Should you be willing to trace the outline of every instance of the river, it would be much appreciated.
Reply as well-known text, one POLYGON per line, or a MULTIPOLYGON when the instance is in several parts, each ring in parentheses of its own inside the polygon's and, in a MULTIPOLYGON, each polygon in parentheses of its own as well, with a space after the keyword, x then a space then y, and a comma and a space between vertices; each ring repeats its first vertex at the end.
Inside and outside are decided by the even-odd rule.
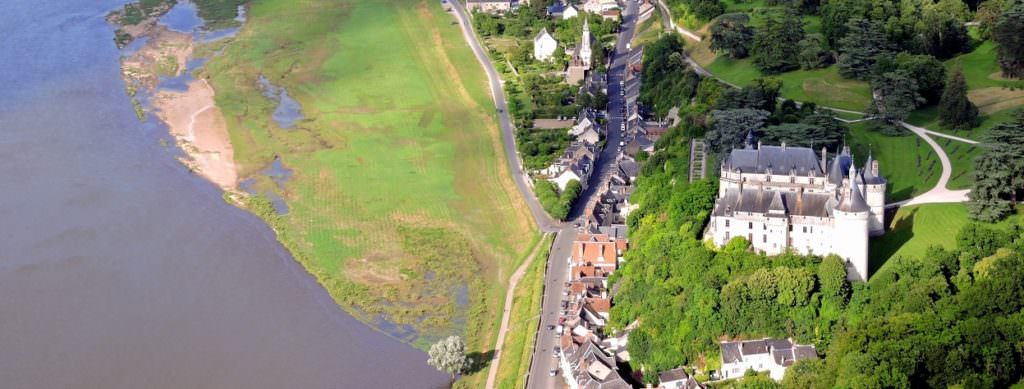
POLYGON ((118 2, 87 0, 7 0, 0 21, 0 212, 0 387, 13 388, 429 388, 447 385, 447 376, 426 365, 426 354, 373 330, 344 313, 276 241, 272 231, 257 218, 225 203, 217 187, 188 172, 160 139, 170 140, 165 127, 152 119, 139 123, 124 90, 111 28, 103 15, 119 6, 118 2))

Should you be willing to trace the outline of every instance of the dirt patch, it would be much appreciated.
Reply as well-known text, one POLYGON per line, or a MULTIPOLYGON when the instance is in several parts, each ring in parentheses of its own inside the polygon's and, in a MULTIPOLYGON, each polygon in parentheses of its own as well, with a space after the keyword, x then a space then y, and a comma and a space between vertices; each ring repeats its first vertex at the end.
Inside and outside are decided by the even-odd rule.
POLYGON ((995 87, 975 89, 968 91, 968 99, 978 106, 980 112, 987 115, 1007 109, 1018 107, 1024 104, 1024 90, 1011 90, 1007 88, 995 87))
POLYGON ((222 113, 214 102, 214 89, 204 80, 192 80, 185 92, 161 91, 154 97, 153 104, 159 118, 167 124, 179 146, 189 157, 182 160, 188 167, 226 190, 235 189, 238 180, 230 138, 222 113))

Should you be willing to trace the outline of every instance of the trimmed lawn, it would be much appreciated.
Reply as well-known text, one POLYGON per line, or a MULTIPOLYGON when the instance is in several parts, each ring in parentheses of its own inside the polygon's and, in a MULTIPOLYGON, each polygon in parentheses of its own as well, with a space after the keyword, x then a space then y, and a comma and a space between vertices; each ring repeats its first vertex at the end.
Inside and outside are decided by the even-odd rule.
POLYGON ((945 151, 950 159, 952 166, 951 178, 947 186, 948 189, 970 189, 973 182, 974 162, 975 157, 981 153, 982 149, 980 147, 944 138, 932 137, 945 151))
POLYGON ((1009 87, 1024 88, 1024 80, 1015 80, 1003 78, 997 61, 995 44, 990 41, 985 41, 970 53, 964 54, 945 61, 945 65, 949 71, 958 66, 963 70, 969 89, 975 89, 989 87, 1009 87))
POLYGON ((941 166, 937 157, 929 145, 917 136, 912 134, 901 136, 887 136, 875 130, 872 121, 850 124, 851 132, 849 143, 859 169, 870 150, 874 159, 879 161, 881 174, 888 180, 887 193, 887 202, 904 200, 925 192, 936 184, 941 173, 941 166))
MULTIPOLYGON (((898 256, 921 259, 928 247, 936 245, 951 249, 956 245, 955 237, 962 227, 969 222, 965 205, 953 203, 954 204, 927 204, 900 208, 889 223, 890 230, 883 236, 873 239, 870 244, 870 265, 872 274, 876 273, 889 259, 898 256)), ((1022 214, 1018 213, 1003 221, 992 225, 1006 227, 1022 220, 1022 214)))
MULTIPOLYGON (((823 69, 800 70, 769 76, 779 79, 783 82, 781 93, 784 97, 803 102, 813 102, 817 104, 838 108, 857 111, 865 111, 871 102, 871 92, 867 82, 846 79, 839 76, 837 66, 831 66, 823 69)), ((746 85, 755 79, 764 75, 755 67, 750 59, 734 60, 719 55, 706 69, 725 81, 741 86, 746 85)))
POLYGON ((470 352, 493 344, 507 279, 540 237, 506 167, 485 76, 452 18, 431 0, 378 0, 308 1, 268 0, 251 4, 246 24, 201 71, 217 91, 216 100, 225 115, 242 178, 266 179, 260 173, 277 157, 293 174, 277 191, 291 211, 283 216, 264 215, 282 242, 340 305, 358 318, 422 349, 439 337, 454 333, 466 335, 470 352), (261 94, 256 81, 261 74, 299 101, 305 118, 290 129, 280 129, 271 118, 275 105, 261 94))

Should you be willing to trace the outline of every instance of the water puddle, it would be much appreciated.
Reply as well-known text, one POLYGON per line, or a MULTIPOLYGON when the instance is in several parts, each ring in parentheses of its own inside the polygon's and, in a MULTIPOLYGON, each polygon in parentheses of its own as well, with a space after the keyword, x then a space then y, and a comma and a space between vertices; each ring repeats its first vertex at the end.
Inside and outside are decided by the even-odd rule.
POLYGON ((278 193, 284 190, 284 185, 292 175, 292 170, 285 167, 279 158, 275 158, 270 167, 260 172, 260 174, 268 178, 275 184, 276 190, 260 190, 257 186, 257 180, 253 178, 242 180, 239 184, 239 189, 251 195, 262 195, 271 201, 278 215, 284 215, 288 213, 289 209, 285 201, 278 193))
POLYGON ((272 84, 265 76, 261 74, 258 79, 259 86, 264 96, 273 101, 277 102, 277 106, 272 115, 273 120, 277 123, 279 127, 286 129, 292 128, 296 122, 303 119, 304 117, 301 111, 301 106, 297 101, 290 97, 286 89, 272 84))

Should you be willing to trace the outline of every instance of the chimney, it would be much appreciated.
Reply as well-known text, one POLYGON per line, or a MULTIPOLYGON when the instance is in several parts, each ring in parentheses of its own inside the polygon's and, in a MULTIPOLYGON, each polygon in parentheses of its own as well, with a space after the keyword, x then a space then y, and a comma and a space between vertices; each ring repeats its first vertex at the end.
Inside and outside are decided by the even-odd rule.
POLYGON ((822 171, 827 171, 827 149, 824 147, 822 147, 821 156, 821 167, 822 171))
POLYGON ((757 146, 758 150, 760 149, 762 144, 761 140, 758 140, 757 146))
POLYGON ((876 177, 879 177, 879 165, 877 160, 873 160, 872 163, 871 167, 870 167, 872 175, 876 177))

